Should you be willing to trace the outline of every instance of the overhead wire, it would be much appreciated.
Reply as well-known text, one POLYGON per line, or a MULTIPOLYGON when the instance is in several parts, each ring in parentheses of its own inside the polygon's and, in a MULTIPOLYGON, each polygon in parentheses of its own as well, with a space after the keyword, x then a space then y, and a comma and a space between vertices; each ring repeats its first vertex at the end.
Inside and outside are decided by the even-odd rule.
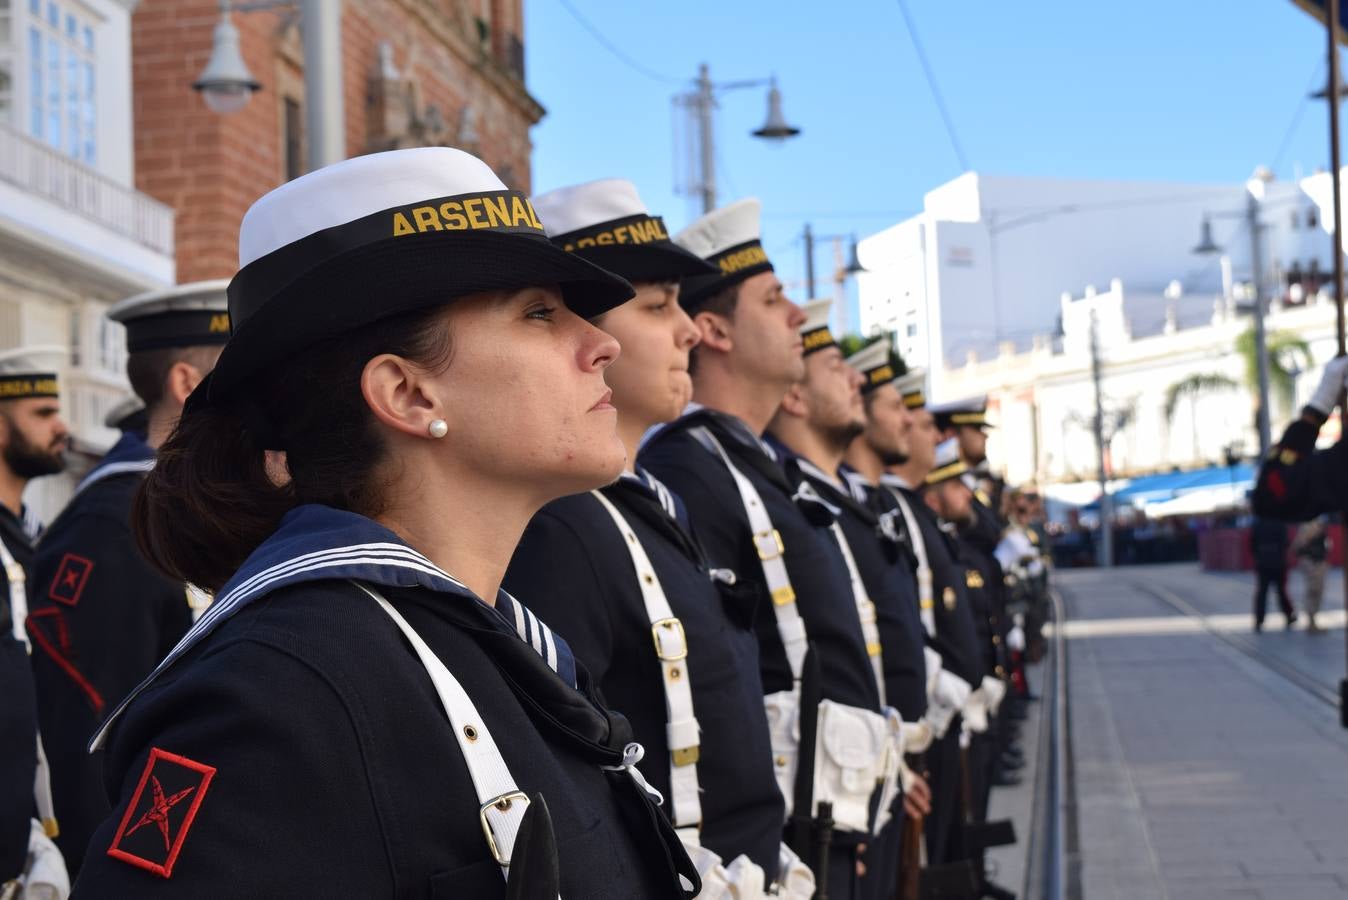
POLYGON ((618 46, 606 37, 568 0, 559 0, 560 4, 577 22, 588 33, 613 56, 633 70, 651 79, 672 84, 687 84, 689 79, 676 77, 656 71, 646 66, 627 54, 618 46))
POLYGON ((934 71, 928 59, 914 22, 905 0, 896 0, 905 22, 907 30, 935 103, 942 119, 949 139, 963 171, 969 171, 971 167, 956 132, 953 121, 938 85, 934 71))

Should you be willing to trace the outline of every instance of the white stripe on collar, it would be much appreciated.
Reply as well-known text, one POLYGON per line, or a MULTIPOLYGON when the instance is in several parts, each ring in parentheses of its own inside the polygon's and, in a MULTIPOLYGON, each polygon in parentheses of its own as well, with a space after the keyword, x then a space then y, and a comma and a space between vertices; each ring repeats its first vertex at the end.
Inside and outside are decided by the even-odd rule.
POLYGON ((836 489, 841 493, 850 495, 850 493, 839 479, 835 476, 831 476, 807 459, 797 455, 796 460, 802 470, 819 480, 823 481, 836 489))
POLYGON ((892 473, 887 472, 881 475, 881 484, 892 487, 897 487, 909 490, 915 490, 915 488, 902 477, 892 473))
POLYGON ((145 460, 139 460, 111 463, 98 467, 87 474, 77 486, 72 496, 76 496, 92 485, 108 477, 131 472, 148 472, 154 468, 156 460, 152 458, 145 460))

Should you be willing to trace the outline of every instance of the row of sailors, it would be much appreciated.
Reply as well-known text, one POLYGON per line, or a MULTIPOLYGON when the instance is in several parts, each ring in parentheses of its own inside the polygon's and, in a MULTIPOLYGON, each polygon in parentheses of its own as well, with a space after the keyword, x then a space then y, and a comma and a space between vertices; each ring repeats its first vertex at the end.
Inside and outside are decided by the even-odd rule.
MULTIPOLYGON (((3 765, 29 797, 40 746, 55 789, 8 818, 0 862, 16 891, 36 884, 54 832, 82 896, 802 897, 980 896, 988 891, 978 854, 997 838, 968 825, 985 813, 997 710, 1007 689, 1009 628, 996 553, 1001 528, 968 487, 957 440, 940 441, 919 373, 902 374, 884 341, 846 359, 827 327, 828 303, 792 304, 759 241, 759 204, 748 199, 711 212, 671 240, 628 182, 607 179, 525 200, 471 155, 440 147, 369 155, 317 170, 263 196, 243 218, 236 278, 132 299, 110 313, 127 326, 130 380, 146 407, 39 541, 4 518, 12 645, 29 644, 37 702, 9 714, 37 719, 3 765), (398 228, 422 209, 478 199, 529 213, 456 230, 398 228), (619 230, 642 241, 600 241, 619 230)), ((55 423, 55 376, 26 354, 0 363, 6 475, 19 484, 43 472, 17 465, 30 413, 55 423)), ((54 427, 39 446, 54 459, 65 436, 54 427)))

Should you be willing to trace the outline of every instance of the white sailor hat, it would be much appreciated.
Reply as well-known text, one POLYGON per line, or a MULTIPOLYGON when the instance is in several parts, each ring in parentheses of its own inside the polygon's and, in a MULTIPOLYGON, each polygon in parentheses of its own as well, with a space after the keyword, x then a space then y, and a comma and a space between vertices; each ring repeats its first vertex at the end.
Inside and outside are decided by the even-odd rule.
POLYGON ((829 317, 833 303, 831 298, 809 300, 801 306, 806 318, 800 329, 803 345, 803 354, 807 355, 837 345, 829 326, 829 317))
POLYGON ((316 170, 276 188, 256 201, 243 217, 239 238, 240 269, 227 287, 232 336, 204 387, 208 403, 227 398, 246 381, 301 349, 391 316, 440 305, 456 297, 477 292, 558 285, 568 306, 582 317, 594 317, 633 296, 628 282, 552 245, 527 197, 506 187, 484 162, 460 150, 436 147, 395 150, 356 157, 316 170))
POLYGON ((107 313, 107 317, 126 326, 127 350, 131 353, 164 348, 213 345, 226 343, 230 334, 227 293, 228 280, 222 279, 190 283, 163 290, 147 292, 126 299, 113 306, 107 313))
POLYGON ((759 273, 772 270, 773 266, 761 244, 761 202, 754 198, 745 198, 707 213, 675 236, 674 241, 719 269, 716 274, 685 279, 681 288, 680 303, 692 312, 712 295, 759 273))
POLYGON ((968 471, 968 465, 961 459, 958 441, 954 437, 939 443, 935 449, 934 467, 926 477, 925 481, 927 485, 934 485, 955 478, 959 478, 968 471))
POLYGON ((848 365, 860 372, 864 379, 861 389, 862 394, 866 394, 894 381, 896 377, 892 349, 888 340, 881 338, 868 345, 847 359, 848 365))
POLYGON ((58 373, 64 366, 67 356, 66 349, 56 344, 18 348, 0 353, 0 401, 40 397, 59 397, 58 373))
POLYGON ((714 274, 718 269, 671 241, 662 218, 650 214, 632 182, 620 179, 603 179, 559 189, 534 197, 533 204, 546 232, 555 244, 632 282, 669 281, 689 276, 714 274))
POLYGON ((987 395, 978 396, 932 406, 928 407, 935 419, 938 428, 945 428, 955 426, 970 426, 980 428, 992 427, 987 418, 987 395))
POLYGON ((139 398, 133 395, 119 402, 104 416, 103 426, 122 431, 143 431, 146 426, 146 412, 144 404, 139 398))
POLYGON ((920 368, 910 370, 895 380, 895 386, 903 397, 905 405, 911 409, 918 409, 926 406, 926 396, 925 392, 926 374, 925 370, 920 368))

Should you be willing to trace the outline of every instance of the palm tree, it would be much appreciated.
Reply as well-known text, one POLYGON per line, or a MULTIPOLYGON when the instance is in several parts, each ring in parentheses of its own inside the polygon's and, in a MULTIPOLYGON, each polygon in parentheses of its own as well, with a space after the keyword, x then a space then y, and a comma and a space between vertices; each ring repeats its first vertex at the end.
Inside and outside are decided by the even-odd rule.
MULTIPOLYGON (((1277 331, 1266 336, 1269 387, 1271 394, 1270 422, 1275 408, 1290 409, 1295 401, 1295 373, 1309 369, 1314 362, 1308 343, 1298 335, 1285 331, 1277 331)), ((1252 327, 1237 338, 1236 349, 1243 359, 1245 371, 1245 380, 1257 398, 1258 388, 1258 362, 1255 346, 1254 328, 1252 327)))
POLYGON ((1199 446, 1197 424, 1197 404, 1199 396, 1207 393, 1238 388, 1239 384, 1233 379, 1221 373, 1197 373, 1170 385, 1167 389, 1164 407, 1167 428, 1173 428, 1173 418, 1182 399, 1189 399, 1191 403, 1191 422, 1193 455, 1196 460, 1199 454, 1199 446))

